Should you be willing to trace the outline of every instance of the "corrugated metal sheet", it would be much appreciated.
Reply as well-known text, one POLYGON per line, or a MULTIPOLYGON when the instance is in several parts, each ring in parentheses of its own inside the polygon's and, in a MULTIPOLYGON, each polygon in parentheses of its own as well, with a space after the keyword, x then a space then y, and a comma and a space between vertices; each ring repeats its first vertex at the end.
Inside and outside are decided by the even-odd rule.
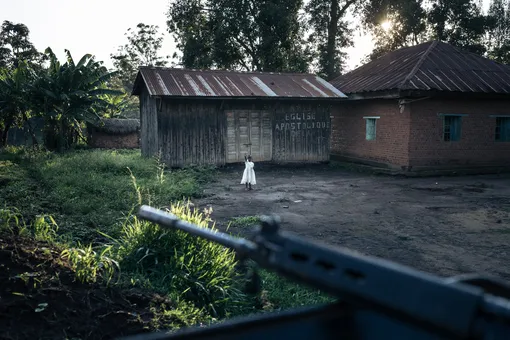
POLYGON ((393 90, 433 90, 453 92, 510 94, 510 66, 497 63, 488 59, 442 42, 434 41, 415 46, 401 49, 390 53, 351 72, 341 76, 331 81, 333 85, 347 94, 393 90))
POLYGON ((275 98, 279 97, 296 98, 346 98, 345 94, 320 77, 309 74, 256 73, 228 71, 200 70, 142 67, 138 74, 133 91, 133 95, 139 95, 141 81, 145 83, 151 96, 205 97, 270 97, 275 98))

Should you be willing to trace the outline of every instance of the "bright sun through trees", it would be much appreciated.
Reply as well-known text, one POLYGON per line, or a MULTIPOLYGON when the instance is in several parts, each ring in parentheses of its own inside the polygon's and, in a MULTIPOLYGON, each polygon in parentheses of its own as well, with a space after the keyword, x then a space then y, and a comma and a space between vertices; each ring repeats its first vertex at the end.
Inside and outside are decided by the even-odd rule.
POLYGON ((391 28, 392 27, 392 23, 388 20, 381 22, 381 27, 382 27, 384 31, 388 32, 391 28))

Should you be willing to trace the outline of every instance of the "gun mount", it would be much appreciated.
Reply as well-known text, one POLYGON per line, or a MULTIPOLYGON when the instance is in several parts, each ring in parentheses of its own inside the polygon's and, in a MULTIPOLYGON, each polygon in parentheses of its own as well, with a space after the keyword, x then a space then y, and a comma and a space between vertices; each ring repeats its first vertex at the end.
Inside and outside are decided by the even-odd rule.
POLYGON ((250 240, 233 237, 227 234, 199 227, 181 220, 171 214, 144 205, 139 212, 140 218, 168 227, 178 229, 220 244, 235 251, 241 260, 250 258, 261 267, 278 273, 290 279, 327 293, 338 299, 336 303, 323 306, 267 315, 246 317, 203 328, 184 329, 173 334, 161 334, 143 335, 127 338, 133 340, 178 339, 351 339, 510 339, 510 289, 504 282, 476 276, 462 276, 445 279, 388 261, 357 254, 347 249, 334 248, 306 240, 279 229, 279 220, 275 217, 265 217, 261 219, 261 225, 250 240))

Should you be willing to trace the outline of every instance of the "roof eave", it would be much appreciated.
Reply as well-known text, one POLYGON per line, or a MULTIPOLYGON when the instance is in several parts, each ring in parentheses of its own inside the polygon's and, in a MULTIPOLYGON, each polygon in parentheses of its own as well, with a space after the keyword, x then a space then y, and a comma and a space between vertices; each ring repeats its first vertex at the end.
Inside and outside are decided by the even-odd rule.
POLYGON ((171 96, 151 95, 151 97, 158 98, 169 99, 192 100, 286 100, 293 101, 291 100, 310 101, 344 101, 349 99, 349 96, 343 97, 297 97, 269 96, 171 96))
POLYGON ((349 97, 346 99, 351 100, 358 100, 381 99, 396 99, 401 98, 401 91, 397 89, 392 90, 374 91, 370 92, 348 93, 345 94, 349 97))
POLYGON ((406 89, 402 90, 396 89, 388 90, 368 92, 352 93, 347 93, 348 97, 348 100, 361 100, 384 99, 420 98, 427 97, 445 98, 454 99, 461 98, 465 99, 467 97, 471 99, 510 99, 510 93, 494 93, 472 92, 455 92, 449 91, 427 90, 414 90, 406 89))

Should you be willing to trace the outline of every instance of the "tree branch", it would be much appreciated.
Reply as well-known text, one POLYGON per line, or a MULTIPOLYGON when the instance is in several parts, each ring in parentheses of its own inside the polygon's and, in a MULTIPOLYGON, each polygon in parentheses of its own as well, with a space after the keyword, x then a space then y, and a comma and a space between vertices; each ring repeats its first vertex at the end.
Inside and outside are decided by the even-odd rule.
POLYGON ((344 5, 339 11, 338 14, 338 18, 343 17, 345 13, 350 7, 351 6, 359 0, 348 0, 344 5))
POLYGON ((237 43, 241 45, 251 57, 255 66, 258 68, 260 67, 260 63, 259 65, 257 58, 256 60, 255 50, 254 52, 239 36, 235 36, 234 39, 237 43))

